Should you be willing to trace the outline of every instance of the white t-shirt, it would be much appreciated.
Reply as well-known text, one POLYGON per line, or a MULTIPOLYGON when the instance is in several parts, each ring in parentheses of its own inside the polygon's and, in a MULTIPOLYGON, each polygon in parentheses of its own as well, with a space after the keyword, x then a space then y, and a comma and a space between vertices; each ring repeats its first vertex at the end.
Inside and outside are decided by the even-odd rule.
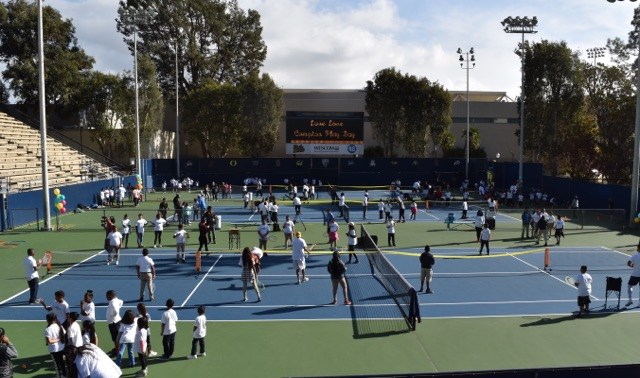
POLYGON ((477 216, 475 220, 474 225, 477 228, 482 228, 485 222, 485 220, 484 216, 477 216))
POLYGON ((198 315, 195 320, 194 323, 195 330, 194 331, 193 338, 204 338, 206 335, 206 317, 203 313, 202 315, 198 315))
POLYGON ((106 312, 106 319, 108 324, 115 323, 121 320, 120 311, 123 304, 122 300, 116 297, 109 301, 108 306, 106 312))
POLYGON ((86 313, 88 314, 86 315, 81 315, 81 320, 88 320, 95 321, 95 305, 92 301, 88 303, 83 301, 82 303, 81 310, 86 313))
POLYGON ((37 263, 34 257, 32 256, 27 256, 24 263, 25 268, 25 272, 27 281, 29 281, 36 278, 39 278, 39 274, 37 270, 37 263))
POLYGON ((67 314, 70 312, 68 303, 64 300, 61 302, 54 301, 50 306, 52 309, 51 311, 55 314, 57 319, 60 324, 62 324, 66 321, 67 317, 67 314))
POLYGON ((294 238, 292 242, 292 260, 295 261, 302 261, 305 259, 304 255, 305 251, 304 250, 307 246, 307 245, 306 241, 302 238, 294 238))
POLYGON ((136 229, 137 233, 143 233, 144 231, 144 227, 147 223, 147 221, 143 218, 136 220, 136 229))
POLYGON ((64 330, 59 324, 53 323, 47 327, 44 332, 45 339, 58 339, 58 342, 48 344, 47 346, 49 353, 59 352, 64 350, 65 345, 60 336, 61 334, 64 335, 64 330))
POLYGON ((631 256, 630 260, 629 261, 633 263, 633 269, 631 275, 632 276, 636 277, 640 277, 640 252, 637 252, 635 255, 631 256))
POLYGON ((167 221, 164 218, 160 217, 161 218, 156 218, 154 222, 154 231, 163 231, 165 225, 167 221))
POLYGON ((127 324, 121 323, 119 328, 120 338, 120 343, 133 343, 135 340, 135 338, 137 330, 137 326, 135 322, 131 324, 127 324))
POLYGON ((67 330, 68 335, 67 335, 70 346, 71 345, 78 347, 79 347, 85 344, 84 343, 80 326, 77 322, 72 322, 74 323, 71 323, 67 330))
POLYGON ((387 232, 389 234, 395 234, 395 221, 391 220, 386 224, 387 232))
POLYGON ((122 220, 122 233, 124 234, 128 234, 130 233, 131 221, 129 218, 122 220))
POLYGON ((111 231, 108 236, 109 242, 111 246, 120 246, 123 238, 121 233, 117 231, 111 231))
POLYGON ((355 229, 350 229, 347 234, 348 234, 348 245, 353 246, 357 245, 357 234, 355 229))
POLYGON ((338 232, 339 228, 339 226, 336 222, 332 222, 329 226, 329 232, 338 232))
POLYGON ((270 231, 269 225, 267 224, 261 224, 258 229, 258 232, 260 236, 260 239, 265 240, 266 240, 268 235, 270 231))
POLYGON ((143 273, 151 273, 152 271, 152 266, 154 266, 154 261, 148 256, 140 256, 135 264, 140 267, 140 272, 143 273))
POLYGON ((587 273, 581 274, 583 273, 579 274, 575 277, 576 281, 578 290, 578 296, 588 296, 591 294, 592 284, 592 277, 587 273))
POLYGON ((481 232, 480 238, 481 240, 486 241, 490 240, 490 229, 488 228, 484 228, 481 232))
POLYGON ((139 353, 141 354, 146 352, 146 344, 148 333, 148 329, 143 328, 139 328, 136 333, 133 348, 134 353, 139 353))
POLYGON ((283 226, 283 232, 287 234, 291 234, 293 232, 294 224, 291 220, 287 221, 286 221, 283 226))
POLYGON ((293 201, 293 205, 296 206, 297 206, 301 205, 301 201, 299 197, 295 196, 297 197, 294 197, 293 201))
POLYGON ((176 324, 178 318, 176 312, 172 309, 167 309, 163 314, 161 320, 161 324, 164 324, 164 328, 163 335, 169 335, 177 331, 176 324))
POLYGON ((174 233, 174 236, 176 240, 176 243, 181 244, 182 244, 186 243, 187 235, 187 231, 183 230, 179 230, 174 233))
POLYGON ((91 348, 91 353, 79 353, 76 358, 75 362, 78 372, 78 378, 84 378, 90 377, 93 378, 106 378, 119 377, 122 375, 122 371, 108 355, 98 347, 93 345, 84 348, 91 348))

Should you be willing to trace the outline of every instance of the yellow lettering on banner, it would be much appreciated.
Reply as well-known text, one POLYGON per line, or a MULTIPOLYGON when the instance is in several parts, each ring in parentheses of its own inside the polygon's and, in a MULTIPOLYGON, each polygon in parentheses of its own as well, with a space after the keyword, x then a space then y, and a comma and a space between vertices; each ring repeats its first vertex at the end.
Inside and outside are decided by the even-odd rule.
POLYGON ((344 126, 344 122, 342 121, 337 121, 330 120, 329 119, 328 126, 333 127, 342 127, 344 126))
POLYGON ((355 133, 344 130, 343 131, 343 138, 348 139, 355 139, 355 133))
POLYGON ((338 139, 340 137, 340 133, 335 131, 329 130, 325 130, 325 136, 328 138, 338 139))
POLYGON ((312 120, 311 119, 309 125, 312 127, 325 127, 327 125, 326 122, 322 121, 312 120))

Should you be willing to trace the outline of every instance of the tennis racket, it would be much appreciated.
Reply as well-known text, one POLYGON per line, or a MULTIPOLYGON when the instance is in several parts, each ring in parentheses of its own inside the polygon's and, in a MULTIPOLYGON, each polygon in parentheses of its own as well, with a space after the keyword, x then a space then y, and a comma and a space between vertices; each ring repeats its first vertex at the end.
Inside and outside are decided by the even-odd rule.
POLYGON ((307 248, 307 258, 310 257, 310 252, 313 251, 313 250, 316 246, 316 244, 312 244, 311 246, 307 248))
POLYGON ((569 276, 565 276, 564 281, 568 284, 574 286, 575 286, 576 282, 576 281, 573 277, 569 276))

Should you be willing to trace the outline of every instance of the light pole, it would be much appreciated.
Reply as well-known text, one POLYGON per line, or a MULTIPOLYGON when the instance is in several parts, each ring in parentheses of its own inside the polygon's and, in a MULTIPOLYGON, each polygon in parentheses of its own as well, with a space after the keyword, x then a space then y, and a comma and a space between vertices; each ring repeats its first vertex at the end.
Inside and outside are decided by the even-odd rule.
POLYGON ((475 67, 475 63, 474 48, 472 47, 469 51, 463 52, 461 48, 456 49, 459 56, 460 65, 462 69, 466 70, 466 132, 465 155, 466 162, 465 167, 465 179, 469 179, 470 148, 470 111, 469 104, 470 106, 469 89, 469 71, 475 67))
POLYGON ((519 162, 519 168, 518 172, 519 178, 519 183, 522 187, 524 185, 523 174, 524 150, 524 109, 525 105, 524 84, 524 64, 525 34, 533 34, 538 32, 533 28, 537 27, 538 21, 535 15, 531 20, 527 17, 522 18, 518 17, 506 17, 501 23, 506 33, 519 33, 522 35, 520 56, 521 62, 521 85, 520 108, 520 130, 519 141, 520 145, 519 162))
POLYGON ((121 19, 124 24, 133 27, 134 53, 134 74, 135 96, 135 111, 136 133, 136 173, 142 176, 140 134, 139 98, 138 71, 137 42, 138 25, 142 23, 148 23, 156 14, 155 10, 141 8, 129 7, 122 14, 121 19))
POLYGON ((593 59, 593 66, 596 66, 597 60, 597 58, 600 58, 605 56, 605 54, 606 48, 600 47, 596 47, 594 48, 590 48, 586 49, 588 59, 593 59))
POLYGON ((180 145, 179 122, 179 74, 178 53, 179 42, 176 38, 175 55, 175 90, 176 104, 175 102, 176 110, 176 163, 177 179, 180 180, 180 145))
POLYGON ((41 149, 41 169, 43 192, 44 217, 44 226, 46 231, 52 230, 51 224, 50 209, 49 183, 48 176, 47 137, 46 99, 45 92, 44 59, 43 23, 43 17, 42 0, 37 0, 38 12, 38 61, 39 83, 39 102, 41 149))

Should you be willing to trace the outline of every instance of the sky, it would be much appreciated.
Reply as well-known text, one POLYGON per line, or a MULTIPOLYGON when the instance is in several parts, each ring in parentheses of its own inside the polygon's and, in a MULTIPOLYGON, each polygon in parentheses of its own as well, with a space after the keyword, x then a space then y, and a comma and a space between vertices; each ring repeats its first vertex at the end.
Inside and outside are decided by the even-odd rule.
MULTIPOLYGON (((264 40, 268 49, 262 72, 269 74, 282 89, 361 89, 381 69, 394 67, 401 72, 429 79, 453 91, 466 91, 466 71, 460 67, 458 47, 467 52, 472 46, 475 51, 476 67, 469 71, 469 90, 474 91, 491 91, 506 92, 513 100, 520 92, 520 59, 514 52, 522 35, 505 33, 500 23, 506 16, 538 17, 538 33, 524 36, 531 41, 565 41, 572 50, 581 52, 586 60, 586 48, 605 47, 607 39, 618 37, 627 40, 634 8, 640 4, 629 1, 610 2, 604 0, 238 0, 241 9, 255 9, 260 13, 264 40)), ((133 68, 133 59, 116 28, 117 0, 45 0, 45 4, 57 9, 63 17, 74 22, 79 45, 96 60, 94 68, 102 72, 119 73, 133 68)), ((608 54, 598 62, 609 63, 608 54)))

